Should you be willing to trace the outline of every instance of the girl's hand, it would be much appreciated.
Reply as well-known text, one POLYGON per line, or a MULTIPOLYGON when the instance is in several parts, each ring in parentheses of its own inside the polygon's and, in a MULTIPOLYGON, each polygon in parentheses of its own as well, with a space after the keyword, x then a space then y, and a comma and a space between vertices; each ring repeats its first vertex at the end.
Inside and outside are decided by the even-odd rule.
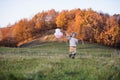
POLYGON ((65 32, 62 28, 61 32, 65 35, 66 35, 66 30, 65 32))

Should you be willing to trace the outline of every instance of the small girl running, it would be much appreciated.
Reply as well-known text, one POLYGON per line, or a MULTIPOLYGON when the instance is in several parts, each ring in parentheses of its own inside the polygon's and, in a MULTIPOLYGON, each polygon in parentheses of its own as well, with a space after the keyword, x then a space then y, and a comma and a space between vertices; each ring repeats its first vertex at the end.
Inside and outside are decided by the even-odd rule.
POLYGON ((74 59, 76 55, 76 47, 78 43, 78 39, 76 37, 77 34, 74 32, 72 32, 71 36, 66 33, 66 36, 69 41, 69 48, 70 46, 69 51, 70 51, 69 56, 70 58, 74 59))

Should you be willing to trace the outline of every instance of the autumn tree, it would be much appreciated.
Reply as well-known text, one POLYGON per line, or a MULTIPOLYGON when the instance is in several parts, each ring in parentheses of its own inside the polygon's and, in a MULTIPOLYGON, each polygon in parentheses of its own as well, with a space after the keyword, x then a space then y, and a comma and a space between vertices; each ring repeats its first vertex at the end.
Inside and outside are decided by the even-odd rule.
POLYGON ((66 15, 68 11, 64 11, 66 10, 62 11, 61 14, 60 12, 56 19, 56 21, 57 27, 61 28, 65 30, 66 30, 68 26, 67 25, 67 16, 66 15))
POLYGON ((116 20, 115 17, 111 17, 106 20, 106 25, 103 33, 100 34, 103 35, 101 38, 102 39, 104 44, 107 45, 111 46, 116 43, 117 37, 119 34, 119 25, 116 20))
POLYGON ((72 9, 74 10, 70 10, 67 14, 67 22, 68 26, 67 31, 70 33, 74 31, 77 32, 78 28, 76 27, 79 27, 75 25, 76 23, 76 21, 75 21, 77 10, 79 13, 80 9, 72 9))
POLYGON ((56 22, 56 17, 58 16, 58 12, 57 12, 53 9, 52 9, 47 12, 47 16, 46 16, 45 20, 47 24, 48 29, 53 29, 57 27, 56 22))
POLYGON ((32 34, 31 33, 33 29, 33 27, 31 27, 31 23, 29 23, 27 19, 24 19, 22 20, 17 24, 16 25, 13 32, 16 37, 18 41, 22 41, 32 37, 32 34))
POLYGON ((2 39, 2 35, 3 37, 1 30, 0 31, 0 42, 2 39))

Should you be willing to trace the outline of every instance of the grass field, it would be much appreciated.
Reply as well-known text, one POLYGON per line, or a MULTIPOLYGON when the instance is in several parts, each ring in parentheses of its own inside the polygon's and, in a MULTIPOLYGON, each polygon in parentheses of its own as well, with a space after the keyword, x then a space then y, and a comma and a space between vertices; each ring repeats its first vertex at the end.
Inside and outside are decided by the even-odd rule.
POLYGON ((77 48, 77 55, 75 59, 72 59, 68 57, 69 48, 68 47, 68 43, 62 42, 43 42, 45 43, 41 43, 34 46, 29 46, 22 48, 14 48, 0 47, 0 80, 120 80, 120 51, 115 49, 109 48, 95 44, 85 43, 83 46, 80 42, 77 48))

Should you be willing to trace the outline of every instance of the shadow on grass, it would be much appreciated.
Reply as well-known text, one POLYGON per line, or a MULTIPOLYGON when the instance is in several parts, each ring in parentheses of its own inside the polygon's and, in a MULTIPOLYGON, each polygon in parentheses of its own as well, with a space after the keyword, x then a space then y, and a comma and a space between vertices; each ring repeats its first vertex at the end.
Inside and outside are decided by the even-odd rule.
POLYGON ((24 75, 20 75, 19 77, 17 77, 13 74, 11 73, 7 75, 1 74, 0 72, 0 80, 26 80, 28 79, 22 76, 24 75))
POLYGON ((15 75, 17 74, 15 74, 9 73, 11 74, 5 75, 0 73, 0 80, 41 80, 45 79, 45 77, 44 72, 40 71, 39 72, 32 74, 30 74, 26 77, 20 74, 17 76, 15 75))

